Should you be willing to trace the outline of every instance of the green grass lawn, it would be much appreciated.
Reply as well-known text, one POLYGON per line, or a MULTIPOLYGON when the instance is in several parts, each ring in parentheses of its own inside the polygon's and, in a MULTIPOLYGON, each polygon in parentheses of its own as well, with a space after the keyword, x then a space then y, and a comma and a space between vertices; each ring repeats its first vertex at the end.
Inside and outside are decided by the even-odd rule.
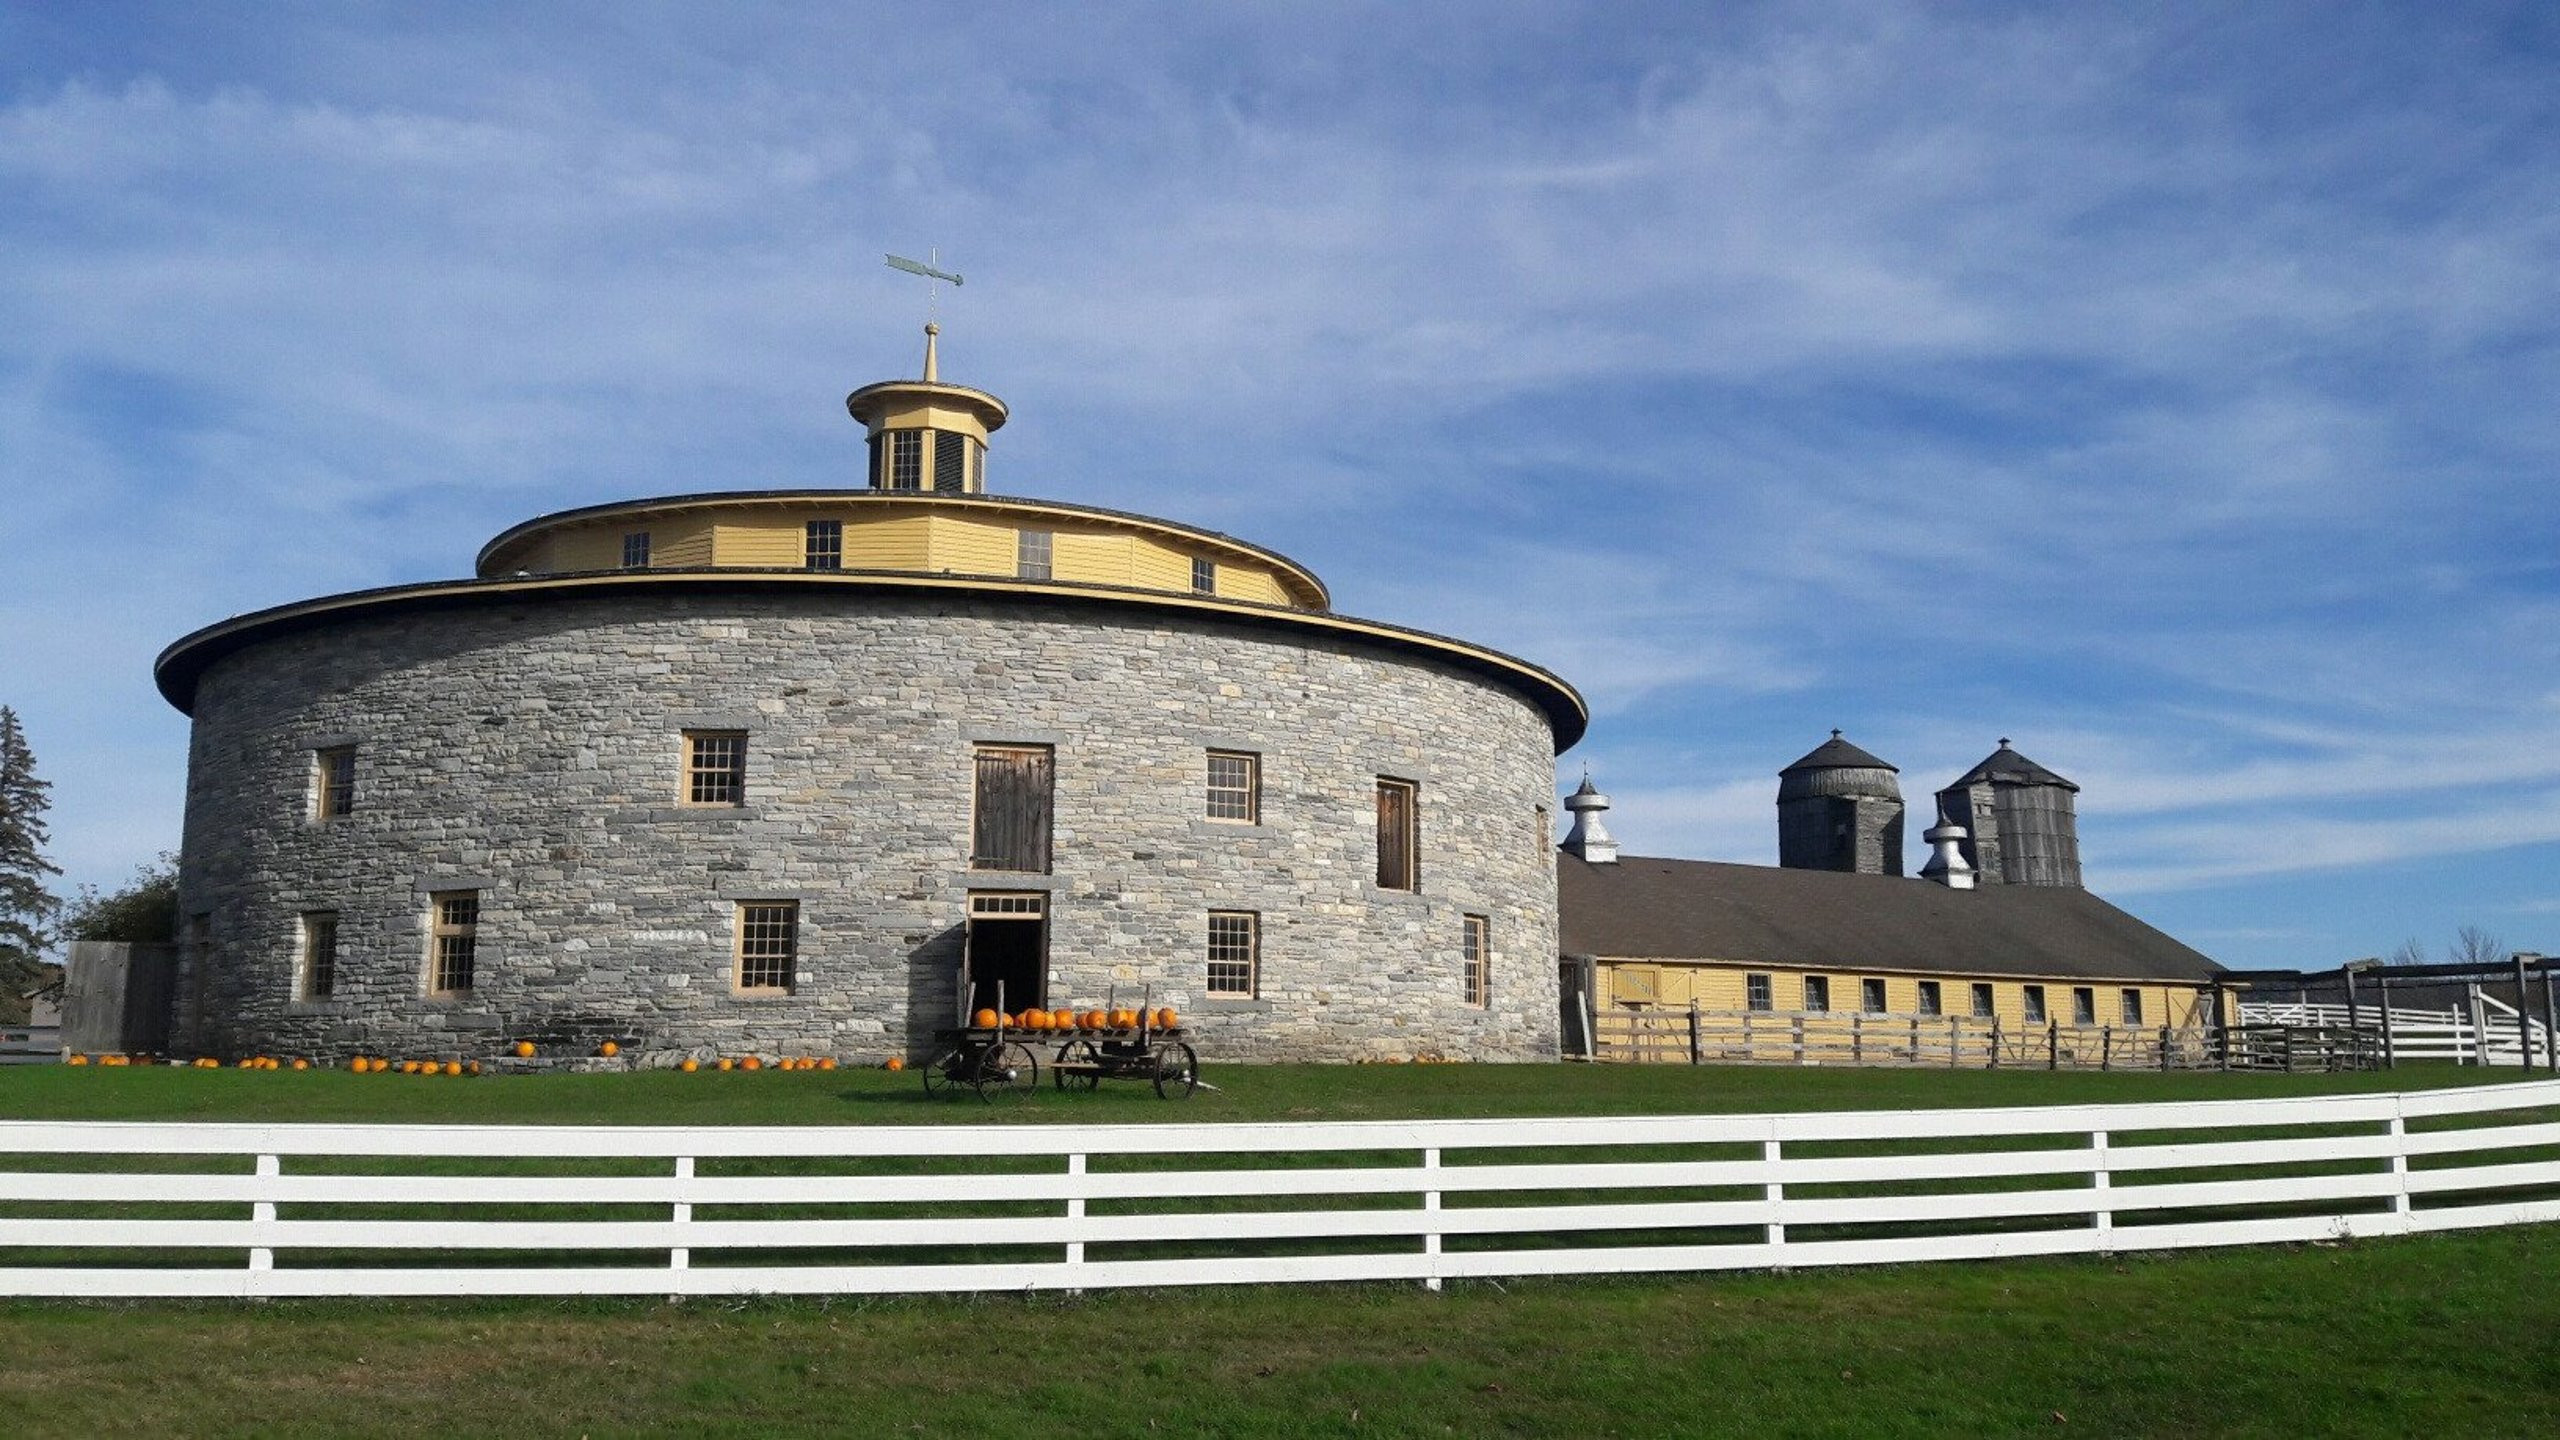
POLYGON ((2560 1374, 2545 1350, 2560 1321, 2560 1226, 2339 1246, 1865 1271, 1458 1285, 1439 1295, 1400 1285, 1113 1293, 1074 1297, 715 1303, 523 1302, 0 1305, 0 1409, 14 1435, 624 1435, 1088 1436, 2229 1435, 2539 1436, 2560 1432, 2560 1374))
POLYGON ((1147 1086, 1113 1082, 1090 1094, 1059 1093, 1046 1084, 1027 1102, 983 1104, 969 1093, 928 1098, 913 1071, 558 1073, 426 1078, 396 1074, 43 1066, 0 1068, 0 1118, 426 1123, 791 1124, 1033 1123, 1396 1119, 1436 1117, 1657 1114, 1964 1107, 2240 1098, 2425 1088, 2518 1079, 2516 1071, 2432 1065, 2356 1075, 2318 1075, 1763 1067, 1546 1065, 1205 1066, 1208 1088, 1186 1101, 1161 1101, 1147 1086))

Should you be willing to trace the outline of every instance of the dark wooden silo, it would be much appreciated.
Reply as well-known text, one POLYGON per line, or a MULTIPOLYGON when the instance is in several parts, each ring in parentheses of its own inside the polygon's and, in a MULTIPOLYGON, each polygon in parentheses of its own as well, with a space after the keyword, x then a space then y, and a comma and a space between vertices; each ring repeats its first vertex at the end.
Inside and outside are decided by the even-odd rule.
POLYGON ((2076 784, 2015 751, 2005 736, 1997 750, 1937 796, 1941 818, 1968 827, 1964 853, 1977 871, 1977 882, 2083 888, 2076 828, 2076 784))
POLYGON ((1784 867, 1900 876, 1903 872, 1904 810, 1894 766, 1844 740, 1836 729, 1831 739, 1781 771, 1777 803, 1779 814, 1779 864, 1784 867))

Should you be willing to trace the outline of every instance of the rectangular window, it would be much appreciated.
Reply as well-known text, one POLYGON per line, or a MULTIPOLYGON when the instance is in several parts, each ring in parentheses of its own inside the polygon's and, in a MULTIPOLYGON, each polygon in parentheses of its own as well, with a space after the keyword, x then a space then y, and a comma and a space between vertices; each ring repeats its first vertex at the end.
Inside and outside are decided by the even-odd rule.
POLYGON ((1258 916, 1249 912, 1211 912, 1208 917, 1206 994, 1226 998, 1252 998, 1258 991, 1258 916))
POLYGON ((1539 804, 1535 809, 1533 833, 1534 837, 1535 853, 1542 862, 1551 862, 1556 845, 1549 808, 1539 804))
POLYGON ((2127 1025, 2139 1025, 2144 1024, 2142 994, 2138 989, 2127 988, 2120 991, 2120 1023, 2127 1025))
POLYGON ((1860 981, 1861 991, 1861 1008, 1864 1013, 1879 1014, 1886 1012, 1886 984, 1881 978, 1865 978, 1860 981))
POLYGON ((1464 933, 1463 987, 1466 1004, 1479 1009, 1488 1006, 1490 963, 1489 918, 1481 915, 1467 915, 1463 917, 1464 933))
POLYGON ((1764 973, 1746 974, 1746 1008, 1754 1012, 1771 1012, 1774 1008, 1772 977, 1764 973))
POLYGON ((918 430, 899 430, 890 432, 890 489, 912 491, 921 489, 922 471, 922 432, 918 430))
POLYGON ((300 944, 298 997, 305 1000, 326 999, 333 994, 337 951, 338 917, 335 911, 303 912, 300 918, 300 944))
POLYGON ((474 986, 476 966, 476 941, 480 907, 478 891, 437 892, 431 895, 431 936, 428 993, 432 995, 456 995, 469 992, 474 986))
POLYGON ((982 745, 975 748, 975 803, 970 864, 972 869, 1048 873, 1051 863, 1051 835, 1054 792, 1054 754, 1048 747, 982 745))
POLYGON ((866 480, 869 487, 876 490, 885 488, 883 466, 884 452, 882 435, 871 435, 867 442, 866 480))
POLYGON ((967 456, 972 443, 964 434, 943 430, 934 430, 933 488, 936 493, 957 494, 966 492, 967 456))
POLYGON ((1019 578, 1039 580, 1053 579, 1053 532, 1027 529, 1018 532, 1017 555, 1017 573, 1019 578))
POLYGON ((322 823, 350 815, 352 811, 355 750, 351 745, 318 749, 314 753, 312 800, 314 821, 322 823))
POLYGON ((1802 1010, 1811 1013, 1821 1013, 1830 1011, 1830 999, 1828 976, 1805 976, 1802 982, 1802 1010))
POLYGON ((1916 1013, 1925 1017, 1936 1017, 1943 1013, 1941 982, 1934 981, 1919 981, 1916 986, 1916 1013))
POLYGON ((1258 756, 1251 753, 1210 750, 1206 758, 1206 814, 1209 819, 1251 824, 1258 823, 1258 756))
POLYGON ((2037 985, 2022 986, 2022 1002, 2024 1018, 2028 1023, 2044 1023, 2047 1019, 2046 1000, 2044 987, 2037 985))
POLYGON ((1409 891, 1418 890, 1418 787, 1414 782, 1381 777, 1376 782, 1377 818, 1377 885, 1383 889, 1409 891))
POLYGON ((746 733, 729 731, 684 732, 686 755, 684 804, 695 806, 738 806, 744 803, 746 733))
POLYGON ((737 909, 737 963, 736 988, 742 992, 787 993, 793 988, 797 955, 797 902, 742 902, 737 909))
POLYGON ((839 570, 842 566, 842 525, 840 520, 815 520, 807 523, 805 531, 804 567, 813 570, 839 570))
POLYGON ((2073 992, 2073 1024, 2085 1026, 2095 1024, 2096 1010, 2093 987, 2074 987, 2073 992))
POLYGON ((1212 560, 1195 557, 1191 563, 1191 587, 1194 592, 1204 594, 1216 594, 1217 565, 1212 560))
POLYGON ((1973 1018, 1984 1019, 1996 1018, 1993 987, 1990 983, 1974 983, 1970 985, 1971 999, 1971 1014, 1973 1018))
POLYGON ((651 548, 650 532, 627 533, 622 539, 622 567, 626 569, 639 569, 650 566, 651 548))

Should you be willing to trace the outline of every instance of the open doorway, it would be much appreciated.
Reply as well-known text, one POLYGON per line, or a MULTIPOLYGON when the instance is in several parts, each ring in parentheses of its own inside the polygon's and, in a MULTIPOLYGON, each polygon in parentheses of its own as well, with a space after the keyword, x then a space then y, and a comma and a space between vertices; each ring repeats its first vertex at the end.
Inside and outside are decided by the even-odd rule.
POLYGON ((1046 896, 1037 893, 971 892, 960 988, 965 1014, 989 1008, 1010 1013, 1044 1005, 1047 940, 1046 896))

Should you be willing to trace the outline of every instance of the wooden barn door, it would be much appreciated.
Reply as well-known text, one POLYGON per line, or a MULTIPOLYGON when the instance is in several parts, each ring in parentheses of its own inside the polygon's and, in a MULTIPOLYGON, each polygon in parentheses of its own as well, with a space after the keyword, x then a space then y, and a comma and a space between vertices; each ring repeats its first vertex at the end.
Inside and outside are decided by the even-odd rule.
POLYGON ((1054 785, 1054 753, 1047 747, 981 745, 977 749, 971 869, 1047 873, 1051 867, 1051 827, 1054 785))

